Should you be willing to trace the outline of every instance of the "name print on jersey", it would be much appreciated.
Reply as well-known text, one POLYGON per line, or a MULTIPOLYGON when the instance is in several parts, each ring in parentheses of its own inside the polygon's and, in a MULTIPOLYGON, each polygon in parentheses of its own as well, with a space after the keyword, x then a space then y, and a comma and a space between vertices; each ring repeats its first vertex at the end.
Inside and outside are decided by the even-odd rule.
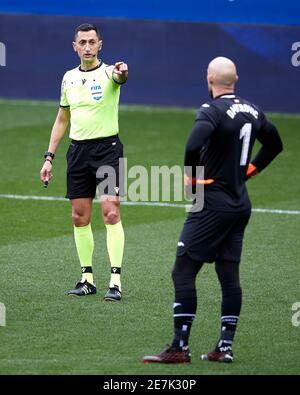
POLYGON ((258 111, 254 109, 254 108, 247 104, 233 104, 226 112, 229 117, 233 119, 234 119, 236 115, 240 112, 250 113, 250 114, 254 116, 255 119, 259 118, 258 117, 258 111))

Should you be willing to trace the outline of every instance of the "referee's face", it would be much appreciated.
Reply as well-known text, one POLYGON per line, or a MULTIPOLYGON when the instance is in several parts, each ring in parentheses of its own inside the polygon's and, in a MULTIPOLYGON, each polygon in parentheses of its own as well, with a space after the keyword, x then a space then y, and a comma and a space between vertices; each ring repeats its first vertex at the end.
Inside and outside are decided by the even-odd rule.
POLYGON ((73 43, 73 47, 75 52, 77 52, 82 62, 86 63, 93 62, 97 57, 98 52, 101 50, 102 44, 102 40, 99 39, 95 30, 88 31, 79 31, 77 34, 76 39, 73 43))

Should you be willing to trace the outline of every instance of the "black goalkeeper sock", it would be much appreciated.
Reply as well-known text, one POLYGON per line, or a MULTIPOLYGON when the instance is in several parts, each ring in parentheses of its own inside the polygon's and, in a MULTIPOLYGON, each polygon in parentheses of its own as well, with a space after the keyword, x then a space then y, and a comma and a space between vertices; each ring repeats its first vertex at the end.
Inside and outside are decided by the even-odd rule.
POLYGON ((240 312, 241 308, 241 304, 242 294, 240 286, 235 288, 232 288, 223 290, 222 306, 221 327, 220 339, 216 347, 216 351, 224 352, 232 349, 232 346, 235 334, 240 312))
POLYGON ((174 338, 172 343, 172 347, 176 348, 181 350, 188 346, 190 332, 193 320, 194 320, 196 311, 197 304, 196 297, 196 293, 194 289, 192 292, 187 291, 187 294, 193 297, 176 299, 173 306, 174 316, 174 338))

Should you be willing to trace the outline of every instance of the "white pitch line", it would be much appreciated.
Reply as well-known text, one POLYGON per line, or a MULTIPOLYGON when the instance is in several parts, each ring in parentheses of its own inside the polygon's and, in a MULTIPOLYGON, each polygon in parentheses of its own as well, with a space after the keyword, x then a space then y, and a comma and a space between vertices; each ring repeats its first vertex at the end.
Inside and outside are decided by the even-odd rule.
POLYGON ((5 194, 0 194, 0 198, 12 199, 19 200, 29 200, 48 201, 66 201, 66 198, 60 197, 55 197, 41 196, 27 195, 23 195, 5 194))
MULTIPOLYGON (((26 195, 2 194, 0 194, 0 198, 8 199, 23 200, 47 201, 67 201, 67 199, 63 197, 42 196, 26 195)), ((162 207, 181 208, 183 209, 190 206, 190 205, 172 203, 162 202, 140 202, 122 201, 122 205, 135 206, 145 206, 162 207)), ((264 213, 279 214, 296 215, 300 215, 300 211, 294 210, 269 209, 254 208, 252 210, 253 212, 264 213)))
POLYGON ((290 210, 272 209, 267 209, 256 208, 252 209, 253 212, 264 213, 282 214, 296 215, 300 215, 300 211, 294 210, 290 210))

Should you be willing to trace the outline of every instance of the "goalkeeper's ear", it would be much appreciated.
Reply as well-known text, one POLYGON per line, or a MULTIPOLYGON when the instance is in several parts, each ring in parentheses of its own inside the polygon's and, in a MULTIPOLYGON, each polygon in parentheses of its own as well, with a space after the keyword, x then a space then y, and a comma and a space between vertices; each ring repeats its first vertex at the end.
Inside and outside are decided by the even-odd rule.
POLYGON ((257 167, 250 162, 248 166, 248 168, 246 174, 246 178, 247 180, 257 175, 258 173, 257 167))

